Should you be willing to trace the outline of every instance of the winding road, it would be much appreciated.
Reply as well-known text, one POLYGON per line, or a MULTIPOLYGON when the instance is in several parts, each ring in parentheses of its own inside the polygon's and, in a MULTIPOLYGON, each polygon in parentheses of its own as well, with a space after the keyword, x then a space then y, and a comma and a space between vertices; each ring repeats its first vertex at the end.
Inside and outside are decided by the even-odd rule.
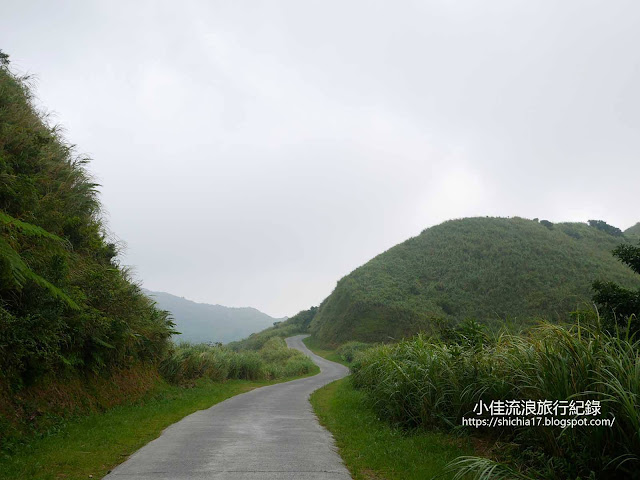
POLYGON ((188 416, 164 430, 160 437, 143 447, 104 478, 111 480, 299 480, 347 480, 351 478, 337 453, 331 434, 318 423, 307 398, 313 391, 348 374, 346 367, 313 354, 302 342, 305 334, 286 339, 287 345, 308 355, 321 368, 321 373, 314 376, 264 387, 230 398, 206 410, 199 411, 188 416))

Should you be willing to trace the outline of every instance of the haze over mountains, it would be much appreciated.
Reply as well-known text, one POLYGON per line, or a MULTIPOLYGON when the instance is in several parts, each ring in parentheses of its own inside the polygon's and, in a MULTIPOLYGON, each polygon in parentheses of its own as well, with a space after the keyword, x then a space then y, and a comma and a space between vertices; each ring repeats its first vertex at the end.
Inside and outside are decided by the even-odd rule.
POLYGON ((209 342, 219 342, 226 343, 246 337, 253 333, 272 326, 274 322, 286 320, 281 318, 274 318, 254 308, 248 307, 236 308, 195 302, 187 299, 164 292, 157 292, 144 289, 142 290, 155 301, 160 309, 169 311, 175 322, 177 331, 182 334, 173 337, 174 341, 179 342, 184 341, 196 343, 209 342))

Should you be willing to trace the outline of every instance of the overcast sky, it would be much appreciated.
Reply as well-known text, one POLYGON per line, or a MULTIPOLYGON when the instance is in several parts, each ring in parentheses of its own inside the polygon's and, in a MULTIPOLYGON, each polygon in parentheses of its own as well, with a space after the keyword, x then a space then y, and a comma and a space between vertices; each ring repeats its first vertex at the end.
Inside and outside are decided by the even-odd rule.
POLYGON ((99 183, 110 229, 127 244, 123 262, 133 266, 143 286, 204 302, 235 306, 253 306, 273 316, 291 315, 325 299, 338 279, 375 255, 437 223, 452 218, 480 215, 538 217, 554 221, 602 219, 624 229, 640 221, 640 2, 635 0, 577 1, 285 1, 58 1, 2 0, 0 7, 0 48, 10 55, 15 72, 36 74, 38 99, 65 128, 68 140, 94 159, 90 167, 99 183))

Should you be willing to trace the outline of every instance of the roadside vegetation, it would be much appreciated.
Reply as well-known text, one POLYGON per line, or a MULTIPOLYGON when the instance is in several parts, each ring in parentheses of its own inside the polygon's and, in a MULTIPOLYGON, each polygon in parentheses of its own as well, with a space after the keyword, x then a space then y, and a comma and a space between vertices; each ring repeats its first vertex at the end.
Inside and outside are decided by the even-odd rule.
POLYGON ((173 344, 174 326, 168 312, 162 311, 142 292, 118 259, 119 246, 104 224, 96 185, 87 169, 89 159, 77 152, 45 114, 34 106, 31 79, 11 72, 8 56, 0 52, 0 478, 9 478, 12 472, 20 478, 55 477, 97 468, 97 459, 110 466, 157 434, 164 426, 197 409, 207 407, 223 398, 269 382, 317 372, 317 367, 300 353, 287 349, 282 338, 265 338, 253 352, 239 352, 225 346, 173 344), (109 418, 116 422, 122 413, 123 429, 111 429, 109 418), (159 419, 140 423, 139 419, 156 412, 159 419), (85 465, 77 470, 65 467, 69 461, 85 465), (114 445, 105 448, 102 436, 114 445), (93 430, 86 433, 78 424, 93 430))
POLYGON ((0 51, 0 451, 17 438, 53 429, 65 416, 108 408, 133 398, 139 398, 159 380, 157 365, 170 350, 173 325, 167 313, 157 309, 132 280, 127 269, 118 263, 118 246, 103 223, 96 185, 86 168, 88 159, 78 153, 62 136, 59 128, 50 124, 47 115, 34 107, 30 77, 16 76, 10 71, 8 56, 0 51))
POLYGON ((143 401, 147 393, 167 384, 184 389, 192 389, 205 380, 213 383, 206 383, 207 391, 211 392, 217 386, 221 392, 229 391, 226 382, 240 380, 252 382, 273 381, 319 373, 319 369, 310 359, 297 350, 287 348, 285 341, 279 337, 273 337, 257 351, 236 352, 226 347, 201 344, 182 344, 169 347, 169 351, 159 364, 116 371, 110 376, 89 376, 82 380, 64 381, 53 379, 36 387, 24 389, 14 396, 6 398, 4 406, 13 406, 13 417, 7 414, 0 417, 2 446, 0 453, 8 457, 20 452, 35 451, 33 445, 40 445, 38 439, 52 437, 56 441, 61 441, 60 432, 69 419, 90 415, 106 414, 120 404, 135 404, 143 401))
POLYGON ((271 327, 251 335, 245 339, 238 341, 229 343, 228 347, 236 351, 255 351, 259 350, 271 339, 275 337, 284 338, 299 334, 308 333, 310 323, 317 313, 318 307, 311 307, 310 309, 301 311, 292 317, 284 321, 277 322, 271 327))
POLYGON ((128 367, 138 362, 145 364, 158 362, 168 350, 173 325, 167 313, 157 309, 132 281, 128 271, 118 263, 118 245, 106 229, 102 219, 96 184, 86 168, 89 159, 76 153, 73 146, 62 137, 59 128, 49 125, 47 116, 34 108, 29 77, 17 77, 10 72, 7 55, 0 52, 0 384, 14 393, 50 376, 70 377, 107 372, 114 368, 128 367))
POLYGON ((163 381, 155 382, 153 387, 142 397, 134 402, 126 403, 102 412, 68 418, 51 431, 15 448, 11 455, 5 453, 0 455, 0 480, 57 480, 61 478, 72 480, 83 480, 89 478, 102 478, 106 473, 148 442, 158 437, 165 428, 192 413, 209 407, 235 395, 263 386, 287 380, 232 380, 222 383, 202 378, 194 381, 189 388, 169 384, 163 381))
POLYGON ((354 479, 359 480, 385 479, 390 480, 423 480, 435 477, 444 479, 452 478, 452 474, 446 472, 447 463, 460 456, 475 454, 470 438, 458 437, 438 432, 420 431, 405 431, 380 421, 378 414, 372 407, 365 392, 354 389, 348 377, 321 388, 312 394, 311 402, 321 424, 331 431, 335 439, 341 456, 354 479))
MULTIPOLYGON (((420 334, 410 339, 390 344, 368 345, 350 341, 334 351, 313 337, 304 340, 317 354, 349 361, 353 376, 317 391, 312 400, 319 416, 337 438, 344 459, 356 475, 390 478, 401 468, 384 455, 385 448, 378 451, 380 431, 385 429, 400 438, 418 438, 422 435, 441 435, 440 443, 450 435, 465 436, 482 446, 480 455, 462 454, 443 463, 435 456, 436 464, 454 478, 556 479, 573 478, 640 478, 640 340, 637 336, 640 314, 640 289, 624 287, 614 282, 599 280, 593 283, 596 311, 575 312, 563 325, 544 322, 522 331, 505 330, 497 332, 474 320, 468 320, 453 328, 441 328, 436 335, 420 334), (462 426, 462 418, 480 418, 477 409, 482 402, 487 407, 494 400, 510 400, 600 402, 600 412, 592 418, 615 420, 611 426, 521 426, 479 427, 462 426), (370 427, 357 424, 357 411, 373 411, 370 427)), ((640 275, 640 247, 624 243, 613 250, 613 255, 635 273, 640 275)), ((428 465, 416 466, 424 479, 433 474, 428 465)), ((409 478, 411 470, 397 478, 409 478)), ((563 418, 577 418, 575 412, 563 418)))
MULTIPOLYGON (((602 406, 602 413, 598 418, 616 418, 613 427, 584 427, 564 429, 560 427, 512 427, 479 429, 473 433, 500 440, 507 448, 502 450, 502 461, 532 478, 589 478, 593 471, 597 478, 630 478, 638 472, 640 448, 638 399, 640 395, 640 362, 638 341, 585 326, 563 327, 544 323, 526 336, 502 335, 492 338, 481 336, 467 343, 447 344, 419 336, 396 344, 376 347, 361 354, 352 366, 354 385, 369 397, 379 417, 404 428, 433 428, 445 431, 459 431, 464 416, 477 418, 474 409, 481 400, 488 406, 492 400, 599 400, 602 406), (509 451, 515 455, 511 462, 508 458, 509 451)), ((485 459, 467 459, 463 464, 481 469, 485 459)))
POLYGON ((307 357, 299 351, 288 348, 283 338, 279 337, 272 337, 257 351, 245 351, 237 352, 223 346, 210 346, 202 344, 182 344, 175 348, 160 364, 160 372, 168 380, 177 384, 184 384, 200 378, 206 378, 216 381, 225 381, 231 379, 258 380, 266 380, 304 375, 318 371, 318 367, 307 357))
POLYGON ((314 353, 328 360, 348 366, 349 364, 336 350, 332 349, 327 349, 321 344, 312 336, 308 336, 302 340, 305 345, 314 353))
MULTIPOLYGON (((470 438, 420 429, 406 430, 382 421, 371 402, 370 397, 363 391, 355 389, 351 376, 332 383, 314 392, 309 399, 320 421, 334 436, 341 456, 354 479, 370 480, 374 479, 421 480, 427 478, 453 478, 454 474, 447 471, 447 464, 460 456, 467 456, 478 452, 470 438)), ((335 350, 323 348, 311 336, 302 340, 313 352, 329 360, 351 366, 353 348, 359 352, 371 346, 360 342, 350 342, 335 350)))

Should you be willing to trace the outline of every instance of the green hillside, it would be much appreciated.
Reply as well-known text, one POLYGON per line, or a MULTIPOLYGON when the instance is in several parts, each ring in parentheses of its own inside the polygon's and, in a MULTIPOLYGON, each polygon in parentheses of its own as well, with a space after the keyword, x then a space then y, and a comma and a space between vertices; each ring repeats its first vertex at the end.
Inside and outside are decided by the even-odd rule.
POLYGON ((176 329, 180 334, 173 337, 174 341, 179 342, 184 341, 196 343, 205 342, 213 343, 217 342, 226 343, 238 340, 271 326, 275 323, 286 319, 272 317, 254 308, 247 307, 241 308, 235 308, 194 302, 168 293, 142 290, 155 301, 160 309, 170 312, 176 329))
POLYGON ((238 341, 232 342, 228 345, 231 349, 238 351, 253 350, 260 350, 268 341, 274 337, 286 338, 286 337, 302 333, 307 333, 309 329, 310 324, 317 312, 318 307, 314 306, 309 309, 301 311, 292 317, 280 322, 276 322, 273 326, 256 333, 253 333, 246 338, 238 341))
POLYGON ((591 285, 595 279, 607 279, 629 286, 638 286, 633 273, 612 256, 611 251, 620 243, 628 240, 582 223, 553 224, 517 218, 468 218, 449 221, 431 228, 378 256, 340 280, 332 293, 322 304, 311 325, 311 332, 322 342, 335 344, 349 340, 380 341, 395 339, 420 331, 432 331, 438 325, 449 325, 471 317, 490 324, 507 320, 522 321, 543 317, 551 319, 563 318, 580 303, 589 302, 592 296, 591 285))
POLYGON ((640 238, 640 222, 638 222, 638 223, 628 229, 624 232, 625 236, 629 237, 633 237, 640 238))
MULTIPOLYGON (((76 154, 72 147, 33 105, 27 79, 17 77, 9 70, 8 57, 0 52, 0 413, 14 412, 25 388, 59 379, 83 378, 87 375, 108 374, 137 365, 145 372, 162 357, 169 346, 172 324, 165 313, 158 310, 131 280, 126 269, 119 266, 116 246, 111 242, 101 219, 100 205, 95 184, 86 169, 87 159, 76 154)), ((0 431, 4 430, 0 414, 0 431)))

